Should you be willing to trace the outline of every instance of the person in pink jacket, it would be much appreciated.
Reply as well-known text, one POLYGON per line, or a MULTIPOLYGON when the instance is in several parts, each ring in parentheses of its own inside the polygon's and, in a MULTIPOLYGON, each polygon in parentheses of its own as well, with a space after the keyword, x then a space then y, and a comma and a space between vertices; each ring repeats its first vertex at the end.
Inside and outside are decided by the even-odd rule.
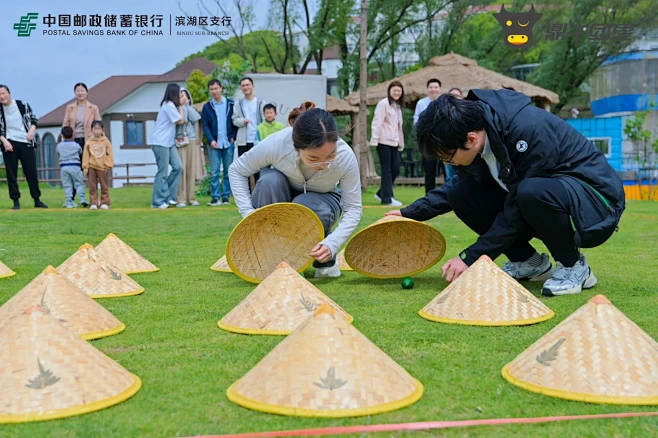
POLYGON ((400 153, 404 148, 402 109, 404 102, 404 90, 402 84, 398 81, 392 81, 388 88, 387 97, 378 102, 374 115, 371 128, 371 146, 377 146, 381 169, 381 183, 379 191, 375 194, 375 198, 380 201, 382 205, 395 206, 399 207, 403 204, 394 198, 393 188, 394 182, 400 171, 400 153))

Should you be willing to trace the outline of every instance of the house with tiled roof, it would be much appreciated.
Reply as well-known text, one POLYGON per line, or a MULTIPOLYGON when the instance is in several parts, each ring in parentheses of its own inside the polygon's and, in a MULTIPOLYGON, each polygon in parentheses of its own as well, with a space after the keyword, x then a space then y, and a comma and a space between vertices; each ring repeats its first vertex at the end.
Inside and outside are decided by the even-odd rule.
MULTIPOLYGON (((116 164, 149 164, 130 173, 147 177, 142 179, 131 177, 131 183, 151 183, 156 172, 154 155, 146 143, 149 131, 153 129, 161 101, 168 83, 175 83, 184 88, 187 79, 192 71, 197 69, 209 75, 217 65, 203 58, 195 58, 163 74, 147 75, 125 75, 111 76, 89 89, 88 100, 98 106, 102 120, 105 126, 105 133, 112 143, 116 164)), ((50 112, 40 117, 37 132, 37 162, 39 168, 58 168, 57 156, 55 150, 65 114, 66 106, 76 100, 73 95, 71 99, 50 112)), ((126 166, 116 166, 113 170, 112 187, 122 187, 126 182, 126 166)), ((58 178, 58 170, 42 171, 41 180, 51 180, 58 178)))

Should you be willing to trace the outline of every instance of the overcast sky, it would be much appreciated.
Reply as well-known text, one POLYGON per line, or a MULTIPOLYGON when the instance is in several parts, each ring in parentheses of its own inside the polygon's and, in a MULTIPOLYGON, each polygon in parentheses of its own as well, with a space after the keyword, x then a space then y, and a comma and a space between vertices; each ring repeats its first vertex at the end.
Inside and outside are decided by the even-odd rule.
MULTIPOLYGON (((28 101, 39 117, 45 114, 73 97, 73 85, 77 82, 85 82, 90 88, 111 75, 134 74, 161 74, 175 67, 176 63, 189 54, 196 52, 218 40, 213 36, 175 36, 176 30, 200 30, 193 27, 173 27, 173 35, 169 37, 169 15, 182 17, 177 0, 113 0, 109 2, 74 0, 63 2, 48 0, 3 0, 0 12, 0 84, 8 85, 14 98, 28 101), (104 36, 73 35, 72 29, 95 29, 90 27, 79 28, 70 27, 71 36, 46 36, 41 34, 45 28, 43 17, 50 15, 55 16, 62 15, 149 14, 160 14, 164 16, 162 26, 165 36, 104 36), (18 37, 13 24, 20 21, 20 17, 29 13, 38 13, 37 27, 29 37, 18 37)), ((259 26, 265 26, 269 0, 251 0, 257 5, 255 9, 259 26)), ((182 7, 191 15, 211 15, 205 12, 199 13, 198 0, 182 0, 182 7)), ((203 0, 218 17, 222 15, 213 0, 203 0)), ((234 0, 219 0, 228 6, 234 0)), ((54 25, 51 29, 64 29, 54 25)))

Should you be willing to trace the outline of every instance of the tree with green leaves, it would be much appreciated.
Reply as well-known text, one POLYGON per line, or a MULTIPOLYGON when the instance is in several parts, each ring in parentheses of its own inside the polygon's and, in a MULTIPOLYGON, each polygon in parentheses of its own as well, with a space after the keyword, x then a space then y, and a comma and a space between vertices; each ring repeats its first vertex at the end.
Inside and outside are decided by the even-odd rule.
POLYGON ((192 71, 186 82, 186 86, 192 96, 194 102, 204 102, 210 99, 207 83, 212 79, 217 79, 222 83, 223 93, 226 97, 231 98, 235 95, 239 86, 239 82, 252 67, 249 62, 243 61, 239 68, 235 68, 227 61, 222 65, 218 65, 208 76, 199 70, 192 71))
MULTIPOLYGON (((652 101, 648 110, 636 112, 633 117, 627 119, 624 129, 624 133, 633 144, 633 152, 635 155, 635 160, 639 166, 639 171, 636 179, 640 184, 644 179, 648 180, 649 186, 648 197, 645 199, 653 199, 654 195, 656 171, 658 170, 657 164, 658 148, 658 131, 647 122, 647 118, 656 107, 652 101)), ((642 191, 639 192, 644 195, 642 191)))

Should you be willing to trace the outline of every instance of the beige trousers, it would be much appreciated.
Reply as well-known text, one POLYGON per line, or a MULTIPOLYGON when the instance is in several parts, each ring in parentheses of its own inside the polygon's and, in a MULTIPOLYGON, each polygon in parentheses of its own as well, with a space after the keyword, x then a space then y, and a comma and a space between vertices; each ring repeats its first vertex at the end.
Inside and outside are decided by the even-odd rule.
POLYGON ((183 164, 183 169, 177 195, 177 202, 188 204, 195 201, 195 189, 197 165, 199 150, 196 140, 190 139, 188 145, 178 148, 179 153, 183 164))

